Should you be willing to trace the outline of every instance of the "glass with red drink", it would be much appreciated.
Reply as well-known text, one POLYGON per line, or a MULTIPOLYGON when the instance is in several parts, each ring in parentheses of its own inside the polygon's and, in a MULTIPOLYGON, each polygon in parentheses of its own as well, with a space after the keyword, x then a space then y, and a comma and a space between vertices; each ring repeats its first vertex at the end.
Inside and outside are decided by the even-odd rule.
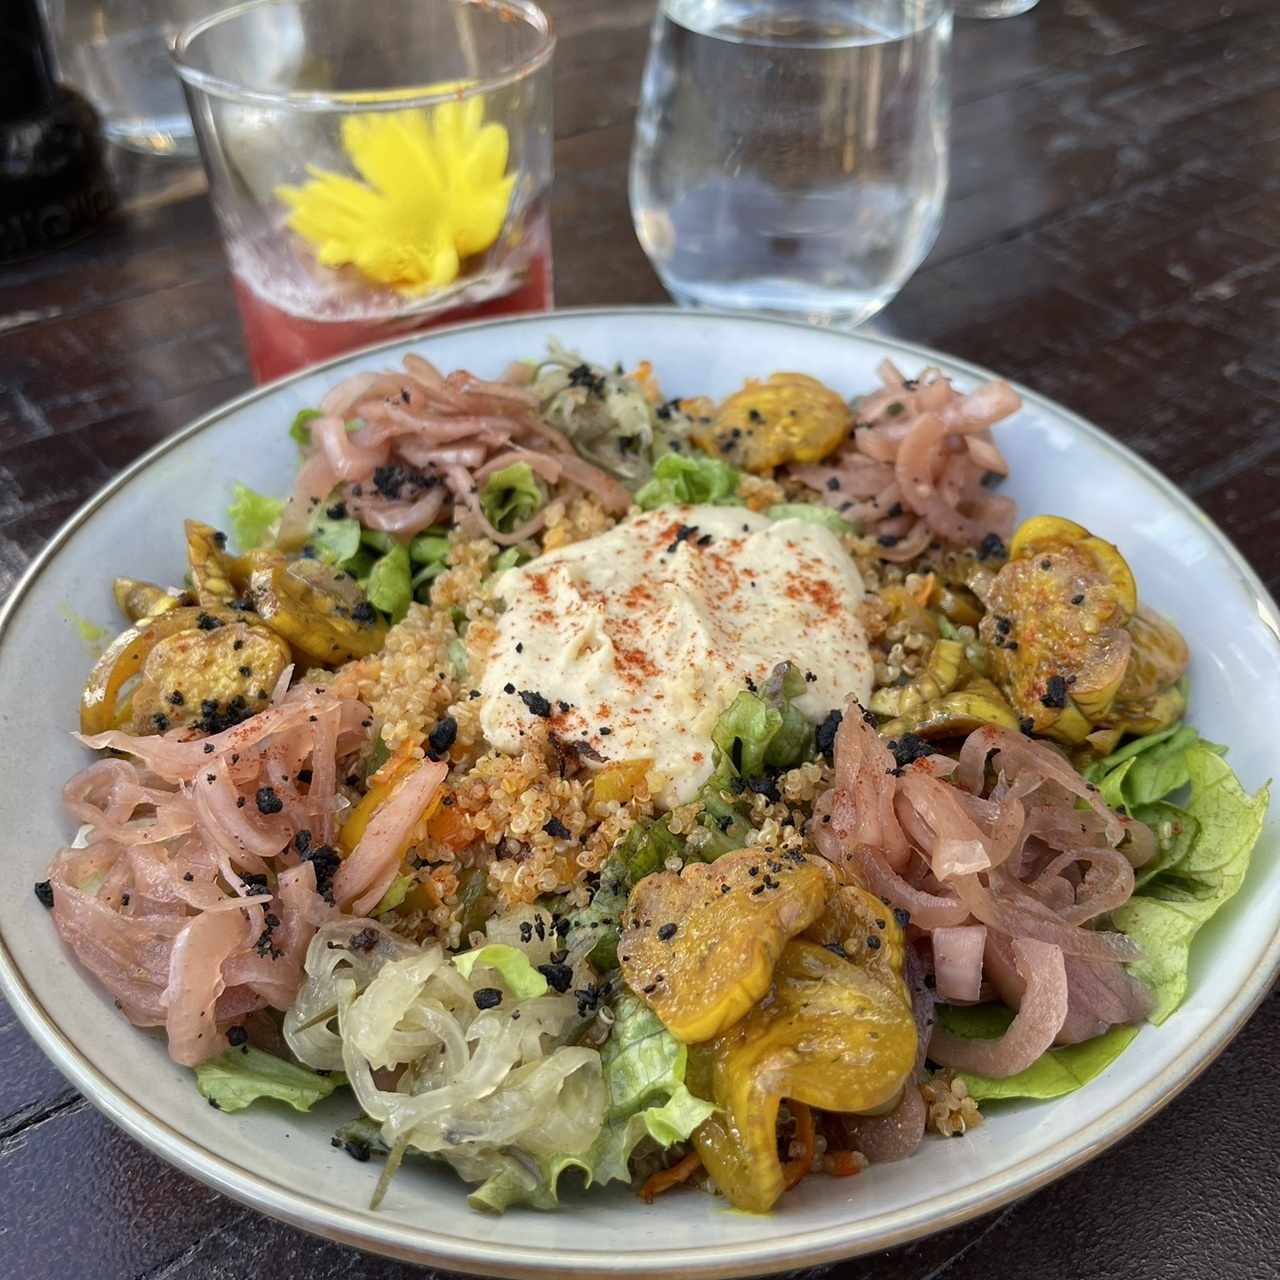
POLYGON ((550 65, 555 41, 547 17, 528 0, 250 0, 187 29, 175 39, 173 56, 187 96, 229 259, 253 374, 262 382, 370 343, 459 320, 548 309, 553 301, 549 209, 552 157, 550 65))

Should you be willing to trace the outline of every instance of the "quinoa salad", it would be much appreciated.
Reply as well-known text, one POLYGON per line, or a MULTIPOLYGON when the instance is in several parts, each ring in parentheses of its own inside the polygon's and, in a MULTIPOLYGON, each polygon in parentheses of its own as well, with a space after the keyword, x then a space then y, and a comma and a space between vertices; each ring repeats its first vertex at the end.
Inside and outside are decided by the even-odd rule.
POLYGON ((1268 806, 1184 717, 1191 655, 1175 623, 1147 607, 1122 550, 1064 515, 1017 512, 992 426, 1016 427, 1019 396, 1002 380, 960 390, 932 367, 907 375, 885 362, 876 387, 830 387, 800 372, 764 373, 724 399, 662 385, 648 362, 606 367, 554 345, 490 381, 409 355, 400 369, 352 375, 281 429, 297 441, 298 470, 270 495, 237 484, 222 529, 188 519, 168 584, 116 578, 122 629, 87 676, 77 736, 94 758, 64 786, 69 838, 34 891, 70 951, 137 1027, 156 1029, 207 1104, 224 1111, 285 1106, 332 1116, 334 1145, 367 1162, 375 1207, 406 1160, 448 1164, 478 1210, 551 1209, 616 1182, 645 1202, 698 1189, 751 1212, 786 1211, 786 1192, 808 1176, 846 1178, 977 1127, 989 1100, 1054 1098, 1084 1085, 1187 996, 1195 933, 1240 888, 1268 806))

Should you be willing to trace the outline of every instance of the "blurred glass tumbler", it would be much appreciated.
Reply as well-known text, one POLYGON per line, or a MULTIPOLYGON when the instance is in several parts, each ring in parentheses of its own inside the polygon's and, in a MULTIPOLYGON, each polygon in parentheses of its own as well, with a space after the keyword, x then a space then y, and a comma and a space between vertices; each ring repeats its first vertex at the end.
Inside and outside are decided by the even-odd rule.
POLYGON ((552 30, 544 14, 529 0, 251 0, 187 28, 175 41, 172 55, 185 91, 231 266, 253 374, 261 382, 369 343, 456 320, 546 309, 553 302, 548 211, 552 169, 552 30))
POLYGON ((950 0, 661 0, 643 83, 631 168, 631 206, 639 238, 668 291, 680 304, 772 312, 841 327, 854 326, 880 311, 926 257, 940 226, 948 180, 950 0))
POLYGON ((62 79, 78 88, 96 106, 103 120, 103 134, 112 142, 149 154, 195 156, 196 149, 191 122, 184 104, 181 87, 169 60, 168 45, 179 28, 219 8, 219 0, 41 0, 62 79))
POLYGON ((965 18, 982 18, 986 19, 1012 17, 1028 12, 1036 6, 1039 0, 955 0, 955 12, 957 16, 965 18))

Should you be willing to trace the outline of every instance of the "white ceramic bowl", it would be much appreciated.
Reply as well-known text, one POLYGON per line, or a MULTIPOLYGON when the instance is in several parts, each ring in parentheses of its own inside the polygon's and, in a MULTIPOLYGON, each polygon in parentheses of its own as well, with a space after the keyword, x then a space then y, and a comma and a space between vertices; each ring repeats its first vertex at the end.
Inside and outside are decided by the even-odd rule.
MULTIPOLYGON (((1116 1064, 1082 1090, 1056 1102, 992 1107, 987 1123, 964 1138, 929 1141, 914 1158, 846 1180, 808 1179, 767 1218, 732 1212, 711 1196, 673 1195, 646 1209, 626 1189, 570 1195, 561 1213, 512 1212, 497 1220, 467 1210, 463 1187, 447 1171, 405 1166, 377 1214, 366 1209, 379 1165, 356 1163, 328 1144, 331 1130, 352 1111, 341 1092, 306 1118, 268 1105, 230 1116, 213 1110, 196 1094, 190 1072, 169 1062, 161 1038, 132 1029, 70 956, 29 889, 73 827, 59 807, 60 785, 87 757, 69 736, 90 657, 64 609, 113 625, 110 580, 114 573, 173 582, 183 568, 181 520, 190 515, 220 524, 233 479, 272 493, 289 488, 297 453, 286 432, 292 416, 348 371, 394 365, 402 350, 421 349, 439 366, 495 375, 514 357, 538 354, 552 335, 599 361, 651 359, 668 394, 727 393, 747 377, 787 368, 813 373, 849 395, 874 385, 874 366, 887 354, 908 371, 936 363, 964 386, 984 371, 899 342, 823 332, 785 323, 660 310, 574 312, 471 326, 373 350, 246 395, 186 428, 128 469, 71 520, 14 590, 0 621, 0 808, 5 832, 7 893, 0 894, 0 981, 18 1014, 57 1066, 108 1116, 164 1158, 246 1204, 325 1236, 414 1261, 503 1276, 727 1276, 781 1270, 892 1246, 990 1210, 1057 1177, 1121 1137, 1166 1102, 1212 1060, 1251 1012, 1280 966, 1280 870, 1275 823, 1268 825, 1244 889, 1197 939, 1188 1001, 1162 1028, 1146 1027, 1116 1064)), ((1280 619, 1262 584, 1220 533, 1168 481, 1094 427, 1028 391, 1025 409, 997 431, 1023 512, 1062 512, 1120 544, 1135 569, 1144 599, 1177 619, 1193 649, 1191 717, 1209 738, 1230 744, 1232 763, 1250 789, 1280 771, 1275 727, 1280 721, 1280 619)))

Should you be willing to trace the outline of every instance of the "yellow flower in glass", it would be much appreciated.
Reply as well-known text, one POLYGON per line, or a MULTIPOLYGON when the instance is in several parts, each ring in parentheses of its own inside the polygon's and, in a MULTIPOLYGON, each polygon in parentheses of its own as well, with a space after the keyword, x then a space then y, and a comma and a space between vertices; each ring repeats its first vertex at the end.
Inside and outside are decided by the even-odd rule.
POLYGON ((484 123, 484 97, 477 96, 422 109, 352 115, 342 120, 342 145, 362 180, 308 165, 310 180, 299 186, 279 186, 276 194, 291 209, 286 223, 315 250, 318 261, 329 268, 352 266, 373 281, 415 296, 441 288, 458 278, 461 259, 484 251, 498 239, 509 208, 516 175, 507 175, 509 140, 506 128, 495 122, 484 123))

